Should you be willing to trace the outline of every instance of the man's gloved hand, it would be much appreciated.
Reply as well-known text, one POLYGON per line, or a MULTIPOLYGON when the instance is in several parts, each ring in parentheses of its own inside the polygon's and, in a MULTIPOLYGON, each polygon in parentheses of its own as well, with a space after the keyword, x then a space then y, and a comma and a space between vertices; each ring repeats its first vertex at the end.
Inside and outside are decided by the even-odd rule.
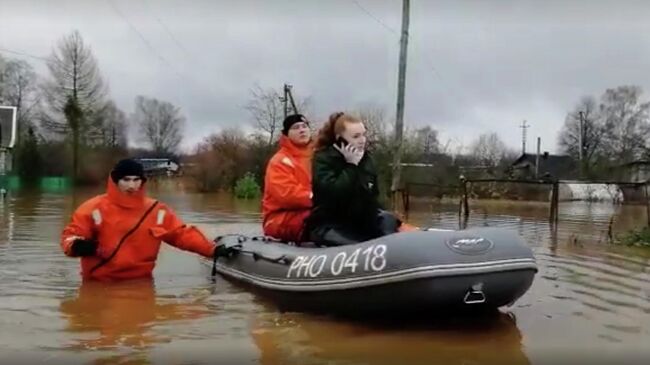
POLYGON ((77 256, 81 257, 86 256, 91 256, 95 255, 98 246, 98 242, 94 240, 90 239, 77 239, 72 242, 71 251, 73 256, 77 256))

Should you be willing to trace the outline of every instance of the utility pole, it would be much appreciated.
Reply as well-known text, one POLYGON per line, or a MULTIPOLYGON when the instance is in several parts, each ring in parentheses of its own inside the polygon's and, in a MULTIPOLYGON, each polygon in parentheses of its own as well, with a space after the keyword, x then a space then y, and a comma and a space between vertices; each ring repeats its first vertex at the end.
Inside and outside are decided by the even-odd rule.
POLYGON ((287 93, 289 97, 289 101, 291 102, 291 105, 295 114, 299 113, 298 112, 291 90, 292 89, 292 85, 286 85, 285 83, 285 87, 287 88, 287 93))
POLYGON ((397 100, 395 128, 394 153, 392 172, 393 173, 392 180, 391 192, 394 193, 400 188, 401 182, 401 159, 402 149, 403 127, 404 105, 404 101, 406 74, 408 37, 410 0, 402 0, 402 24, 400 42, 397 100))
POLYGON ((283 97, 280 97, 281 102, 283 103, 284 116, 285 120, 288 115, 289 111, 289 107, 288 102, 290 102, 294 112, 296 115, 298 112, 298 110, 291 92, 292 86, 293 85, 287 84, 285 83, 283 87, 283 97))
POLYGON ((539 136, 537 139, 537 152, 536 156, 535 175, 535 179, 538 179, 539 177, 539 166, 541 143, 541 139, 539 136))
POLYGON ((283 90, 283 96, 281 99, 281 100, 283 104, 283 112, 284 118, 285 120, 288 115, 288 107, 287 103, 288 101, 288 97, 289 85, 285 84, 284 83, 283 90))
POLYGON ((527 130, 530 126, 531 125, 526 125, 526 121, 525 119, 520 127, 521 129, 522 127, 522 154, 525 154, 526 152, 526 146, 527 130))

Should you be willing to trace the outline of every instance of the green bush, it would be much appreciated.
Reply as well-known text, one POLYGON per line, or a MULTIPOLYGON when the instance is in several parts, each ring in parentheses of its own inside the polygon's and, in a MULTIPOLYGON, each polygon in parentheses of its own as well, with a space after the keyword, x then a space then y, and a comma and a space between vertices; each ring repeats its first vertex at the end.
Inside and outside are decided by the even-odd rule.
POLYGON ((613 243, 629 246, 646 247, 650 248, 650 227, 645 227, 639 230, 633 230, 624 234, 620 235, 613 243))
POLYGON ((261 189, 258 183, 254 174, 247 172, 244 176, 237 180, 234 189, 234 193, 237 198, 242 199, 251 199, 258 198, 261 194, 261 189))

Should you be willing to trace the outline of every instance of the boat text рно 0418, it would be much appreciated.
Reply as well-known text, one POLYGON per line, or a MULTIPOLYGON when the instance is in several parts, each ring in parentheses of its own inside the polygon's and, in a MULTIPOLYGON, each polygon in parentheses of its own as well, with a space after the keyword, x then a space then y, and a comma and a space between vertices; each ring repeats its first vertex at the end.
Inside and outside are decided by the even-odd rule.
POLYGON ((287 273, 287 278, 293 277, 296 278, 314 278, 320 276, 324 271, 330 276, 337 276, 343 273, 355 273, 358 268, 367 272, 377 272, 383 270, 386 266, 386 257, 387 247, 383 244, 372 245, 364 249, 358 248, 349 254, 345 251, 339 252, 333 256, 326 254, 298 256, 292 263, 287 273))

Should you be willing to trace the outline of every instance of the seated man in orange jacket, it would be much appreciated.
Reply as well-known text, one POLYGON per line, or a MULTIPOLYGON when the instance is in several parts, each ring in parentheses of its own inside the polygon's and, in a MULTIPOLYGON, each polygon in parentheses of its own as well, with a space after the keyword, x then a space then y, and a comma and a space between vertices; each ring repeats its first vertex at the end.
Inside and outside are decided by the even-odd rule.
POLYGON ((300 242, 303 231, 303 222, 310 213, 312 192, 311 187, 311 161, 313 150, 311 142, 311 132, 308 121, 303 115, 295 114, 289 116, 284 120, 282 134, 279 141, 280 149, 270 160, 266 170, 262 205, 264 234, 285 241, 300 242))
POLYGON ((146 182, 142 165, 135 160, 128 159, 118 162, 110 174, 107 185, 107 193, 95 197, 83 203, 74 213, 71 221, 62 231, 61 246, 66 256, 81 257, 81 274, 83 279, 116 280, 151 277, 162 241, 170 244, 180 249, 193 252, 208 258, 216 256, 229 256, 230 250, 221 245, 216 246, 194 227, 185 225, 168 206, 161 202, 146 197, 144 186, 146 182))

